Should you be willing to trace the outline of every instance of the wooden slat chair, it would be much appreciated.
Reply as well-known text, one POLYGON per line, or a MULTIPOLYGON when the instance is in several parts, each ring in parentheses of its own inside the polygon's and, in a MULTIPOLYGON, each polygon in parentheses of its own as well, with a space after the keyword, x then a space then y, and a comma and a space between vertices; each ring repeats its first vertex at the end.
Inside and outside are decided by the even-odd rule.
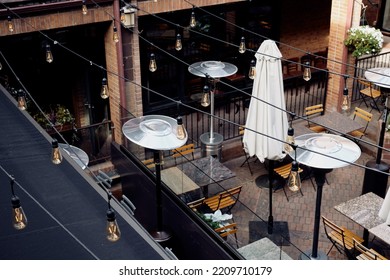
POLYGON ((323 106, 322 104, 319 104, 311 106, 305 108, 305 116, 307 117, 308 123, 308 128, 314 132, 318 133, 325 132, 327 131, 325 127, 311 123, 309 119, 310 118, 314 116, 320 115, 324 111, 323 106))
POLYGON ((387 260, 387 258, 386 258, 373 249, 371 247, 370 249, 364 246, 364 245, 357 241, 353 238, 353 241, 355 252, 359 254, 357 256, 356 254, 356 259, 361 260, 387 260))
POLYGON ((327 254, 328 255, 334 246, 340 252, 338 253, 344 254, 350 259, 354 259, 354 242, 362 243, 364 240, 360 237, 351 231, 343 227, 337 225, 328 219, 326 217, 322 216, 323 223, 326 236, 331 241, 332 245, 327 254))
MULTIPOLYGON (((371 122, 373 115, 373 114, 364 110, 359 108, 360 107, 355 107, 353 118, 355 121, 356 117, 360 118, 366 122, 366 123, 365 127, 359 130, 356 130, 349 133, 348 134, 356 138, 360 139, 364 136, 366 135, 366 131, 370 122, 371 122)), ((359 140, 355 139, 352 139, 357 143, 359 143, 359 140)))
MULTIPOLYGON (((274 172, 279 176, 283 178, 284 182, 283 186, 283 190, 286 197, 287 201, 289 201, 289 197, 293 196, 292 195, 288 196, 286 191, 285 188, 287 187, 287 183, 289 175, 290 175, 292 166, 292 162, 286 164, 276 168, 274 168, 274 172)), ((299 167, 298 169, 298 173, 300 173, 304 170, 303 169, 299 167)), ((300 189, 299 191, 303 197, 303 195, 302 190, 300 189)))
POLYGON ((240 193, 242 189, 242 186, 238 186, 227 190, 220 193, 211 197, 205 199, 204 202, 208 207, 211 211, 215 212, 216 210, 220 210, 226 213, 230 213, 231 210, 237 202, 239 198, 240 193))
POLYGON ((229 223, 231 224, 224 225, 219 228, 215 229, 216 232, 223 238, 228 237, 226 236, 234 234, 235 239, 237 248, 239 247, 237 237, 237 230, 238 232, 237 224, 235 223, 229 223))
MULTIPOLYGON (((154 158, 149 158, 151 159, 146 159, 142 161, 141 162, 149 169, 154 169, 155 167, 155 165, 154 158)), ((160 164, 162 170, 163 168, 164 163, 163 156, 161 156, 161 157, 161 162, 160 164)))
POLYGON ((200 199, 187 203, 187 206, 190 207, 193 211, 198 212, 199 208, 201 208, 204 204, 205 198, 200 198, 200 199))
POLYGON ((381 97, 381 91, 375 88, 371 82, 366 81, 362 79, 358 79, 358 81, 360 88, 359 92, 361 97, 362 97, 362 101, 359 105, 359 107, 362 102, 364 102, 368 109, 370 106, 371 108, 370 113, 374 107, 379 112, 381 112, 380 108, 379 108, 377 103, 378 101, 381 97), (372 103, 370 104, 367 103, 366 98, 368 98, 372 103), (375 105, 371 106, 371 104, 375 105))
POLYGON ((177 148, 173 150, 172 151, 173 155, 172 156, 175 160, 175 164, 177 164, 177 158, 179 158, 179 157, 191 154, 192 156, 192 160, 195 158, 194 153, 195 151, 194 144, 188 144, 181 147, 177 148))

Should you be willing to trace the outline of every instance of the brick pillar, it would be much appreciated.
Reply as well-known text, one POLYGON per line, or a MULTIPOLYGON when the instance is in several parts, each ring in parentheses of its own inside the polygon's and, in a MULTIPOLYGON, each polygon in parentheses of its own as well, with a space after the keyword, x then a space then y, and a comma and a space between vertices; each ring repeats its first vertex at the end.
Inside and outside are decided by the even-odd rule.
POLYGON ((332 2, 331 22, 330 27, 329 37, 328 60, 327 65, 330 74, 329 76, 326 111, 340 111, 341 104, 344 85, 344 79, 342 75, 346 74, 353 77, 354 71, 353 67, 346 66, 346 64, 354 65, 354 58, 349 54, 347 49, 344 44, 344 40, 346 39, 347 31, 350 27, 359 25, 360 19, 361 7, 355 0, 337 0, 332 2))

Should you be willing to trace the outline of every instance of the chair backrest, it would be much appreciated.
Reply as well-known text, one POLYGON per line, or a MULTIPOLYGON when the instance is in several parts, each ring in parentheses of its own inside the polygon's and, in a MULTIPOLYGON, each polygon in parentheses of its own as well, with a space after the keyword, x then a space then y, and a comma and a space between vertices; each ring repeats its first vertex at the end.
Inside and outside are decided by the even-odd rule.
POLYGON ((340 227, 328 219, 323 216, 322 217, 325 233, 329 239, 344 247, 345 247, 345 242, 344 238, 345 234, 344 233, 344 229, 340 227))
POLYGON ((216 232, 220 234, 221 237, 225 237, 231 234, 236 234, 238 229, 236 223, 229 223, 231 224, 223 225, 222 227, 215 229, 216 232))
POLYGON ((245 127, 241 125, 239 127, 239 135, 242 136, 244 135, 245 127))
POLYGON ((324 111, 323 106, 323 104, 319 104, 311 106, 305 108, 305 115, 307 116, 311 116, 315 114, 319 114, 323 112, 324 111))
POLYGON ((242 189, 242 186, 238 186, 227 190, 220 193, 209 198, 206 198, 204 202, 212 211, 215 211, 221 209, 225 209, 227 213, 228 212, 232 209, 237 202, 239 198, 240 193, 242 189))
POLYGON ((372 86, 371 82, 358 78, 358 82, 361 86, 368 87, 372 87, 372 86))
POLYGON ((190 154, 192 155, 192 159, 194 159, 194 153, 195 151, 194 144, 190 144, 177 148, 171 151, 173 152, 172 156, 175 160, 175 164, 177 159, 177 158, 190 154))
POLYGON ((372 113, 366 111, 358 107, 355 107, 354 116, 353 118, 359 117, 367 122, 370 122, 372 119, 372 115, 373 117, 372 113))
POLYGON ((141 162, 146 166, 146 167, 150 169, 155 167, 154 158, 149 158, 151 159, 146 159, 141 162))
POLYGON ((353 242, 355 251, 361 253, 355 257, 360 260, 385 260, 387 259, 376 251, 372 249, 370 249, 364 246, 364 245, 353 238, 353 242))
POLYGON ((192 210, 196 212, 198 211, 198 207, 202 206, 204 203, 205 198, 203 198, 187 203, 187 206, 191 208, 192 210))

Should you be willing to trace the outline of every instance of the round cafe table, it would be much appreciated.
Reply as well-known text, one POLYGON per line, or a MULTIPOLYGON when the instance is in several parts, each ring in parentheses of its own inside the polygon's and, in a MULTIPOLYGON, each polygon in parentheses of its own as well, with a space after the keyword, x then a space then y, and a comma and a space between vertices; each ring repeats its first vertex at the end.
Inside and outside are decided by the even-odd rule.
POLYGON ((89 160, 89 158, 86 152, 79 148, 71 145, 60 143, 59 142, 59 147, 67 153, 82 169, 84 169, 88 166, 89 160))

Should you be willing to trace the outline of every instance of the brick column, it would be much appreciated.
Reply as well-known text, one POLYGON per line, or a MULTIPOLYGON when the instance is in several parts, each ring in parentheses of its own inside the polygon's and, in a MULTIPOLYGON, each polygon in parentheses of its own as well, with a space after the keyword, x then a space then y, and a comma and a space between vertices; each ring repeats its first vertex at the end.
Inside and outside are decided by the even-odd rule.
MULTIPOLYGON (((344 85, 344 78, 339 74, 346 75, 353 76, 354 72, 354 68, 350 66, 346 66, 345 64, 354 65, 354 58, 349 54, 347 49, 344 44, 344 40, 346 39, 347 31, 351 26, 358 26, 360 21, 361 6, 354 0, 336 0, 332 2, 331 22, 330 27, 329 38, 328 59, 327 66, 330 72, 328 85, 327 102, 326 111, 340 111, 340 105, 342 101, 342 97, 344 85)), ((351 83, 349 80, 349 86, 351 83)))

